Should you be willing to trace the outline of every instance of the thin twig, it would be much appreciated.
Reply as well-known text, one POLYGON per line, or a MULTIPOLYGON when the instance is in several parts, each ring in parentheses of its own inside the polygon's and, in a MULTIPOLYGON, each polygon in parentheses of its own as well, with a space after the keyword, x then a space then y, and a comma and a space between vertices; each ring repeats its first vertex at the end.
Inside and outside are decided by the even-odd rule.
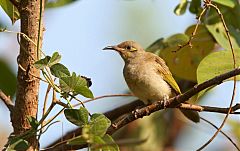
POLYGON ((44 7, 43 8, 45 1, 46 0, 40 0, 40 8, 39 15, 38 30, 37 45, 37 60, 41 59, 41 55, 40 44, 40 40, 42 32, 41 28, 42 30, 42 14, 44 7))
POLYGON ((181 103, 178 107, 178 108, 190 110, 194 110, 200 112, 209 112, 218 113, 227 114, 229 110, 230 109, 231 109, 230 112, 230 114, 239 114, 239 112, 235 112, 240 109, 240 104, 237 104, 235 105, 231 108, 224 108, 209 106, 204 106, 191 104, 181 103))
MULTIPOLYGON (((49 83, 45 94, 44 103, 42 117, 43 118, 46 113, 47 103, 48 98, 50 90, 51 90, 51 85, 50 87, 49 83)), ((38 143, 40 139, 40 138, 43 133, 43 132, 42 128, 44 124, 43 123, 42 121, 40 131, 38 137, 38 143)))
MULTIPOLYGON (((21 49, 32 58, 33 61, 37 61, 36 60, 32 55, 31 53, 27 51, 25 47, 24 47, 20 41, 20 38, 21 34, 17 33, 17 41, 21 49)), ((16 61, 19 62, 19 60, 16 61)))
POLYGON ((198 17, 197 18, 197 23, 194 29, 194 30, 191 35, 187 43, 186 43, 182 45, 178 45, 178 49, 176 50, 171 51, 173 52, 177 52, 181 49, 187 46, 191 46, 189 47, 192 48, 192 41, 194 38, 196 34, 198 28, 201 22, 201 19, 207 9, 207 5, 206 7, 205 5, 202 11, 198 17))
MULTIPOLYGON (((52 101, 50 106, 47 110, 46 112, 40 120, 40 121, 38 122, 42 124, 46 118, 52 110, 56 104, 55 101, 56 103, 55 99, 56 101, 56 93, 53 89, 53 92, 52 101)), ((46 125, 45 123, 44 125, 46 125)))
MULTIPOLYGON (((201 106, 188 104, 184 104, 180 107, 183 109, 189 109, 198 111, 209 112, 213 112, 226 114, 228 112, 228 108, 211 107, 207 106, 201 106), (191 107, 193 108, 190 108, 191 107)), ((61 147, 59 146, 61 145, 65 145, 65 143, 62 143, 63 140, 59 140, 54 143, 45 149, 48 150, 55 148, 53 149, 57 150, 62 148, 66 149, 68 148, 67 146, 61 147)), ((81 129, 77 129, 70 133, 68 133, 62 138, 66 138, 64 140, 69 140, 69 138, 73 138, 75 133, 77 136, 81 135, 81 129)), ((237 113, 235 111, 239 109, 240 109, 240 104, 236 104, 236 105, 232 107, 232 114, 233 114, 237 113)), ((84 147, 84 145, 80 145, 77 147, 76 145, 72 146, 69 146, 69 148, 76 149, 78 149, 86 147, 86 143, 84 147)), ((230 141, 233 143, 236 148, 238 148, 234 142, 227 136, 225 135, 229 140, 230 141)), ((115 118, 110 117, 111 121, 113 119, 115 118)), ((126 113, 128 112, 123 112, 125 113, 121 113, 121 115, 126 113)), ((135 106, 131 108, 136 108, 136 106, 135 106)), ((138 101, 135 101, 135 105, 137 102, 138 101)), ((116 111, 116 109, 112 110, 115 111, 116 111)), ((108 133, 110 132, 108 129, 108 133)), ((117 112, 119 112, 118 109, 117 112)), ((201 116, 200 118, 202 119, 201 116)), ((66 142, 68 141, 63 141, 66 142)), ((125 108, 124 110, 126 110, 125 108)), ((139 102, 140 104, 140 101, 139 102)))
MULTIPOLYGON (((168 100, 170 102, 169 107, 179 106, 179 104, 184 102, 188 100, 191 97, 195 95, 199 92, 205 89, 222 83, 222 81, 223 81, 232 77, 240 74, 240 68, 237 68, 233 70, 215 77, 211 79, 193 87, 193 88, 182 94, 168 100)), ((124 119, 120 122, 117 120, 111 125, 107 131, 108 134, 112 134, 122 127, 139 118, 150 115, 152 113, 159 110, 165 109, 160 100, 159 102, 155 102, 152 104, 146 107, 140 108, 137 112, 133 112, 126 114, 126 112, 124 112, 126 115, 124 119)), ((78 149, 86 147, 86 143, 85 145, 79 145, 69 146, 65 143, 61 143, 61 146, 56 147, 56 149, 62 149, 60 148, 69 149, 78 149)), ((64 107, 62 110, 58 112, 58 114, 53 117, 53 119, 60 114, 61 114, 64 109, 64 107)), ((231 108, 236 110, 240 107, 237 104, 236 107, 231 108)), ((119 110, 114 109, 114 110, 110 112, 115 112, 115 111, 119 112, 119 110)), ((56 141, 53 146, 59 142, 60 141, 56 141)), ((116 115, 113 115, 114 119, 116 119, 116 115)), ((134 109, 134 106, 132 106, 131 109, 134 109)), ((110 115, 112 113, 106 113, 110 115)), ((137 103, 136 101, 133 103, 137 103)), ((76 133, 75 131, 72 133, 76 133)), ((71 133, 72 134, 67 134, 69 135, 73 134, 71 133)), ((79 131, 79 129, 76 130, 79 131)))
POLYGON ((66 139, 68 140, 64 140, 52 146, 42 149, 39 150, 41 151, 50 150, 62 144, 66 143, 70 140, 72 139, 66 139))
MULTIPOLYGON (((205 144, 200 147, 197 151, 201 151, 203 149, 214 140, 214 139, 221 130, 225 124, 228 117, 232 109, 232 105, 235 97, 236 91, 236 76, 234 76, 234 82, 232 95, 230 103, 228 112, 225 117, 222 123, 218 129, 214 134, 205 144)), ((216 5, 212 4, 211 1, 206 1, 206 3, 205 3, 207 7, 212 7, 216 10, 220 17, 222 23, 224 27, 225 31, 226 32, 230 47, 232 52, 233 62, 233 67, 235 70, 236 66, 236 59, 235 54, 234 52, 232 43, 230 37, 229 31, 226 25, 225 21, 221 12, 216 5)))
POLYGON ((110 95, 106 95, 95 97, 95 98, 83 101, 83 103, 86 103, 96 100, 109 97, 122 97, 129 96, 133 96, 133 94, 112 94, 110 95))
MULTIPOLYGON (((90 99, 83 101, 81 102, 85 104, 86 103, 100 99, 111 97, 122 97, 129 96, 133 96, 133 94, 112 94, 108 95, 104 95, 100 96, 90 99)), ((81 103, 76 103, 78 104, 74 104, 73 107, 75 107, 81 105, 81 103)))
MULTIPOLYGON (((233 144, 238 151, 240 150, 240 149, 237 145, 226 133, 221 130, 220 129, 220 133, 221 133, 233 144)), ((218 127, 208 120, 202 117, 200 117, 200 119, 206 122, 218 130, 218 127)))
POLYGON ((19 3, 17 0, 10 0, 11 3, 18 9, 20 4, 19 3))
MULTIPOLYGON (((49 82, 45 80, 40 77, 39 77, 35 75, 30 72, 28 72, 29 74, 35 78, 36 78, 46 83, 47 83, 49 82)), ((25 70, 21 65, 22 64, 18 64, 19 68, 25 72, 26 72, 26 68, 25 70)))
MULTIPOLYGON (((83 102, 75 96, 69 93, 68 94, 68 95, 75 99, 77 101, 85 108, 86 108, 83 102)), ((72 105, 72 107, 73 107, 73 106, 72 105)))
POLYGON ((57 104, 65 108, 69 108, 70 107, 66 104, 58 100, 56 100, 56 104, 57 104))
POLYGON ((7 96, 0 88, 0 99, 2 100, 9 110, 11 113, 13 111, 14 105, 12 101, 9 96, 7 96))
MULTIPOLYGON (((20 32, 12 31, 6 30, 8 29, 2 29, 4 30, 0 30, 0 32, 12 33, 15 34, 20 35, 25 39, 29 41, 35 45, 36 46, 38 45, 29 37, 24 33, 20 32)), ((46 56, 42 49, 40 49, 42 54, 42 55, 46 56)))
POLYGON ((143 139, 139 139, 141 140, 137 139, 128 139, 116 140, 116 141, 112 143, 100 144, 95 144, 90 147, 93 149, 98 149, 102 148, 106 146, 115 146, 117 144, 119 146, 133 146, 140 145, 146 142, 147 140, 147 138, 143 139))
POLYGON ((160 100, 138 110, 128 114, 124 119, 125 120, 117 121, 108 129, 109 134, 111 134, 120 128, 135 120, 144 116, 147 116, 156 111, 161 110, 167 107, 168 108, 177 107, 181 104, 179 103, 183 103, 196 94, 203 90, 212 86, 214 86, 221 83, 225 80, 236 75, 240 74, 240 68, 237 68, 229 72, 222 74, 211 79, 200 84, 195 86, 186 92, 184 93, 169 99, 168 98, 169 105, 165 107, 164 106, 160 100))
MULTIPOLYGON (((44 100, 43 113, 44 115, 46 112, 47 102, 49 93, 51 89, 51 85, 50 87, 49 83, 46 91, 44 100)), ((54 93, 54 89, 53 92, 54 93)), ((53 95, 54 95, 55 94, 53 94, 53 95)))

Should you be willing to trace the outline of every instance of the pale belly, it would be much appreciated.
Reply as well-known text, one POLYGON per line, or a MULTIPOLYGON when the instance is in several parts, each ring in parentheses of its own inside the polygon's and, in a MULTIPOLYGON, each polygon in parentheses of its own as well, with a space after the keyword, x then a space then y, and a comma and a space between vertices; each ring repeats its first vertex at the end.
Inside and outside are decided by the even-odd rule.
POLYGON ((132 92, 132 93, 146 104, 156 101, 161 101, 161 100, 170 98, 173 95, 171 87, 169 86, 167 82, 165 82, 160 74, 156 72, 152 66, 150 66, 144 65, 146 66, 145 70, 141 70, 142 67, 138 68, 134 68, 130 66, 125 66, 124 69, 124 76, 129 88, 132 92))

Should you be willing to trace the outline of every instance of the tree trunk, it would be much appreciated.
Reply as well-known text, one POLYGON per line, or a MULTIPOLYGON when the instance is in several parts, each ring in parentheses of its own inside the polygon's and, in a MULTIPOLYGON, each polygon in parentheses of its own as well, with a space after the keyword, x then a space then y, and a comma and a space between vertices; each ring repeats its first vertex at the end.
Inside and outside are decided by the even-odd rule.
MULTIPOLYGON (((15 105, 14 109, 11 115, 12 124, 14 129, 14 134, 16 135, 21 134, 30 129, 31 127, 27 119, 28 115, 36 118, 38 109, 38 102, 39 84, 39 80, 33 76, 40 77, 40 71, 35 68, 33 64, 37 59, 37 45, 36 47, 38 36, 38 31, 40 12, 40 0, 21 0, 19 4, 20 4, 19 9, 21 21, 21 32, 27 35, 33 42, 30 41, 21 35, 20 48, 20 53, 18 57, 18 64, 23 67, 26 71, 22 70, 19 66, 18 70, 17 81, 18 79, 17 91, 15 105)), ((38 143, 35 135, 26 138, 30 146, 28 150, 33 150, 38 149, 38 143)), ((42 36, 40 39, 40 49, 42 44, 42 36)), ((42 32, 42 28, 40 31, 42 32)))

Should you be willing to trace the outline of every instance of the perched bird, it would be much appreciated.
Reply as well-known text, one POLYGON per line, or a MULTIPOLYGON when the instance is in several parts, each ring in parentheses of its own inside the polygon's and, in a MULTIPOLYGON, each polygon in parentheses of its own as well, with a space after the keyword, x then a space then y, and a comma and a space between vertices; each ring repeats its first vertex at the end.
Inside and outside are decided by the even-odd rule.
MULTIPOLYGON (((155 101, 159 101, 163 100, 165 105, 168 99, 176 95, 181 93, 180 89, 178 86, 164 60, 158 56, 152 53, 146 51, 137 43, 133 41, 126 41, 114 46, 107 46, 102 50, 114 50, 118 52, 124 60, 125 64, 123 71, 124 78, 129 88, 133 94, 146 104, 151 103, 155 101)), ((188 118, 194 122, 199 122, 200 118, 198 112, 189 110, 185 110, 181 109, 182 113, 188 118)))

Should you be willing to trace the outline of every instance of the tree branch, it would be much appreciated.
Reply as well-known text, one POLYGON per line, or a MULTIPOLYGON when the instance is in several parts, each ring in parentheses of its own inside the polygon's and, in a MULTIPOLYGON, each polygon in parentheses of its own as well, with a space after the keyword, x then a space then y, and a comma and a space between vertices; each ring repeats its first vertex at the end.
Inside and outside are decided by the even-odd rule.
POLYGON ((0 88, 0 98, 4 103, 6 105, 10 112, 13 110, 14 105, 10 98, 11 97, 8 97, 0 88))
MULTIPOLYGON (((147 106, 134 111, 133 110, 137 106, 133 104, 140 101, 137 101, 134 102, 119 108, 106 113, 105 114, 111 116, 107 116, 111 121, 120 115, 122 115, 130 111, 134 112, 132 112, 125 115, 125 117, 115 121, 109 128, 107 132, 108 134, 112 134, 122 127, 139 118, 150 115, 151 113, 167 108, 180 108, 199 111, 223 113, 226 115, 229 109, 228 108, 224 108, 205 106, 186 104, 184 102, 201 91, 212 86, 214 86, 220 84, 225 80, 232 77, 240 74, 240 68, 237 68, 233 70, 215 77, 198 85, 196 85, 192 88, 186 92, 182 94, 169 99, 169 105, 166 107, 164 107, 160 100, 151 104, 147 106), (127 106, 127 111, 126 109, 124 113, 124 108, 126 108, 127 106), (119 114, 120 112, 118 111, 123 111, 119 114)), ((76 145, 72 146, 65 143, 61 143, 53 148, 51 148, 52 150, 65 149, 80 149, 88 146, 86 145, 76 145)), ((75 136, 81 135, 81 129, 77 129, 68 133, 62 138, 65 138, 61 140, 61 139, 48 146, 53 146, 53 144, 56 144, 64 140, 66 140, 65 139, 67 135, 69 139, 75 136)), ((240 114, 235 112, 236 110, 240 109, 240 104, 236 104, 236 105, 232 107, 232 109, 231 113, 234 114, 240 114)))
MULTIPOLYGON (((190 104, 181 103, 178 107, 178 108, 190 110, 193 110, 201 112, 205 111, 206 112, 213 112, 218 113, 227 114, 229 110, 229 108, 211 107, 213 106, 202 106, 198 105, 190 104)), ((240 112, 234 112, 239 109, 240 109, 240 104, 237 103, 236 105, 232 106, 230 114, 240 114, 240 112)))
MULTIPOLYGON (((17 60, 19 65, 23 68, 18 67, 17 78, 17 88, 15 106, 13 111, 11 115, 11 119, 13 128, 13 135, 20 135, 31 129, 31 125, 27 119, 27 117, 32 117, 37 118, 38 105, 39 83, 39 79, 32 76, 40 77, 40 73, 39 69, 34 68, 33 65, 37 57, 37 49, 36 44, 38 40, 38 26, 40 15, 39 16, 40 10, 40 5, 43 5, 44 1, 40 0, 23 0, 19 5, 18 10, 20 14, 20 19, 21 23, 20 27, 21 33, 21 37, 20 44, 21 42, 20 52, 17 60), (30 41, 23 35, 27 35, 30 41), (26 71, 23 71, 22 68, 26 69, 26 71)), ((29 144, 29 148, 26 150, 38 150, 39 143, 36 137, 37 133, 35 131, 31 136, 26 139, 29 144)), ((40 39, 40 47, 42 42, 42 36, 40 39)), ((16 2, 16 0, 12 1, 10 2, 16 2)), ((40 29, 42 32, 43 28, 40 29)))
POLYGON ((154 112, 166 108, 172 108, 181 106, 181 103, 183 103, 201 91, 212 86, 220 84, 223 81, 229 78, 237 75, 240 74, 240 68, 237 68, 231 71, 215 77, 198 85, 196 85, 192 88, 186 92, 182 94, 176 96, 168 100, 169 104, 168 106, 164 107, 163 103, 162 105, 162 100, 160 100, 138 110, 128 114, 125 119, 121 119, 121 120, 114 123, 109 129, 109 134, 111 134, 125 125, 139 118, 149 115, 154 112))

